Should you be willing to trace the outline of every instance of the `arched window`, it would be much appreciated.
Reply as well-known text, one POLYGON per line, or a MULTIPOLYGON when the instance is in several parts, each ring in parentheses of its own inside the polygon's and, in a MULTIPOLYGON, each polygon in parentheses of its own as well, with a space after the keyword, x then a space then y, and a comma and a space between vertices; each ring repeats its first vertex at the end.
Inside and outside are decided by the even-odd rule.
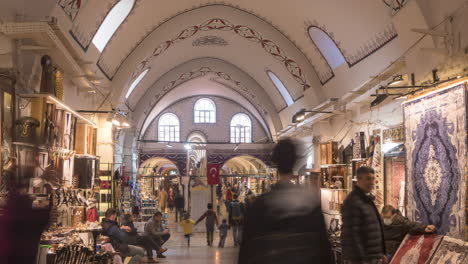
POLYGON ((334 69, 345 63, 345 59, 343 55, 339 49, 334 41, 330 38, 328 34, 318 27, 313 26, 309 28, 309 35, 312 40, 325 58, 332 69, 334 69))
POLYGON ((93 43, 101 53, 115 32, 118 28, 123 22, 130 12, 134 6, 135 0, 120 0, 111 10, 106 17, 100 26, 94 37, 92 41, 93 43))
POLYGON ((197 100, 194 107, 194 123, 216 123, 216 108, 215 103, 211 100, 207 98, 202 98, 198 100, 197 100))
POLYGON ((128 98, 133 91, 139 83, 145 76, 148 73, 149 69, 146 69, 139 75, 138 76, 131 84, 126 94, 125 98, 128 99, 128 98))
POLYGON ((163 142, 179 142, 180 140, 180 125, 178 117, 174 114, 170 113, 166 113, 160 117, 158 124, 158 141, 163 142))
POLYGON ((267 73, 269 77, 278 90, 282 96, 287 105, 288 106, 292 105, 294 102, 289 92, 282 82, 273 72, 269 71, 267 71, 267 73))
POLYGON ((241 113, 239 113, 234 116, 231 121, 230 128, 231 126, 231 143, 251 143, 251 127, 252 127, 250 118, 245 114, 241 113))

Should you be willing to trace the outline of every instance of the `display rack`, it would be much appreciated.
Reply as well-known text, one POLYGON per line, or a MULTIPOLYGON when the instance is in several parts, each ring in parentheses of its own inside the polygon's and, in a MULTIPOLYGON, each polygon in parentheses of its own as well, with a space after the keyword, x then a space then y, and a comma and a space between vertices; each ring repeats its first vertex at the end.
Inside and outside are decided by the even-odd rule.
POLYGON ((321 166, 321 187, 323 188, 338 189, 344 189, 347 187, 348 179, 346 172, 347 172, 347 164, 327 164, 321 166))
POLYGON ((113 207, 112 190, 112 175, 113 171, 112 164, 106 163, 101 163, 99 169, 99 181, 95 183, 99 186, 99 200, 98 198, 99 204, 98 209, 100 218, 103 218, 105 213, 107 209, 113 207))
POLYGON ((158 210, 156 206, 156 201, 154 200, 142 200, 141 203, 141 221, 144 222, 148 221, 158 210))

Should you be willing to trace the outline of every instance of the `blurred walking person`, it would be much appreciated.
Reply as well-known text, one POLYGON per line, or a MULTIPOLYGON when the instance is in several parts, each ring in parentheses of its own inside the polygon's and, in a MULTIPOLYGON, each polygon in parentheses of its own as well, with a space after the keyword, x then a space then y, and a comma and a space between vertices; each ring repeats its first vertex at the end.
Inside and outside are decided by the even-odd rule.
POLYGON ((282 263, 294 264, 305 263, 334 263, 330 243, 328 239, 324 219, 320 207, 320 202, 311 194, 291 183, 293 168, 297 159, 297 151, 296 144, 290 139, 279 140, 273 151, 272 160, 277 166, 281 178, 273 190, 258 197, 247 209, 243 236, 238 264, 258 264, 267 263, 271 264, 282 263))

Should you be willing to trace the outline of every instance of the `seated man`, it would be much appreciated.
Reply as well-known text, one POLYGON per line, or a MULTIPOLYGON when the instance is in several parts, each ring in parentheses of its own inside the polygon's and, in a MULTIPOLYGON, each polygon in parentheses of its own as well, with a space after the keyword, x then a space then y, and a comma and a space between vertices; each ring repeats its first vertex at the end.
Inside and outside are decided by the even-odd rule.
POLYGON ((383 227, 384 237, 387 255, 389 261, 393 257, 404 238, 408 233, 413 235, 420 234, 433 233, 436 228, 432 225, 427 225, 411 221, 407 218, 401 215, 399 211, 390 205, 385 205, 382 209, 383 227))
POLYGON ((139 235, 136 228, 135 227, 133 222, 133 218, 132 214, 128 213, 125 213, 123 221, 122 226, 126 226, 130 228, 130 232, 128 232, 128 244, 133 245, 135 245, 143 247, 147 252, 148 259, 152 259, 153 257, 153 249, 157 251, 157 254, 161 254, 168 250, 164 248, 161 248, 159 244, 152 240, 150 236, 146 235, 139 235))
POLYGON ((116 221, 116 211, 110 207, 106 212, 105 217, 102 221, 103 234, 109 237, 111 243, 115 250, 127 256, 133 256, 129 263, 130 264, 134 264, 139 262, 144 255, 144 251, 142 248, 128 244, 128 236, 127 232, 131 231, 129 227, 124 226, 120 227, 119 226, 116 221))
MULTIPOLYGON (((162 222, 162 213, 160 212, 156 212, 152 218, 150 219, 146 225, 145 229, 145 233, 151 237, 161 248, 165 242, 169 240, 170 236, 169 231, 163 227, 162 222)), ((165 257, 162 253, 160 254, 158 253, 157 257, 160 258, 165 258, 165 257)))

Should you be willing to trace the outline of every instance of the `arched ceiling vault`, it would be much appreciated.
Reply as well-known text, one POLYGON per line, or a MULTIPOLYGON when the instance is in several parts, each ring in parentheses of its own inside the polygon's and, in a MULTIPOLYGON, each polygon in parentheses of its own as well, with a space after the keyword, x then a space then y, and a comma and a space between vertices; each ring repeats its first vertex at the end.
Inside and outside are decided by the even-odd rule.
POLYGON ((161 171, 161 168, 173 168, 178 169, 176 165, 171 161, 165 158, 160 157, 156 157, 148 160, 142 163, 138 169, 140 175, 152 175, 154 167, 155 169, 156 167, 156 171, 159 172, 161 171))
MULTIPOLYGON (((281 79, 294 100, 298 100, 304 95, 304 91, 312 87, 319 91, 320 85, 312 66, 306 56, 290 41, 282 34, 269 24, 257 17, 241 10, 226 6, 214 5, 188 11, 169 20, 146 35, 136 47, 126 47, 125 43, 119 43, 120 30, 117 32, 100 57, 98 65, 108 77, 112 78, 112 85, 116 89, 113 100, 124 102, 127 90, 133 80, 142 72, 149 68, 151 69, 129 98, 133 102, 139 91, 145 91, 151 84, 173 68, 191 60, 204 57, 211 57, 226 61, 252 76, 266 92, 275 105, 277 112, 288 106, 277 89, 267 76, 266 71, 271 70, 281 79)), ((129 26, 131 19, 131 14, 127 21, 129 26)), ((132 35, 134 31, 126 33, 132 35)))
MULTIPOLYGON (((244 92, 254 95, 242 94, 263 118, 273 133, 283 127, 276 114, 289 106, 266 73, 270 70, 281 80, 294 101, 301 99, 307 90, 307 101, 311 107, 325 101, 324 84, 334 77, 333 70, 308 35, 309 26, 320 27, 330 36, 348 61, 357 61, 375 51, 382 38, 393 25, 387 6, 379 1, 363 0, 358 5, 352 1, 332 0, 321 0, 313 1, 299 0, 292 4, 282 1, 258 0, 226 0, 222 1, 192 0, 164 1, 136 0, 131 11, 97 59, 97 67, 111 81, 112 93, 111 99, 114 104, 126 103, 133 112, 138 128, 144 130, 144 121, 149 113, 153 114, 168 92, 186 80, 187 74, 200 74, 208 66, 212 81, 221 83, 226 87, 244 85, 244 92), (202 59, 209 58, 231 64, 231 70, 248 74, 233 78, 230 71, 200 64, 180 70, 185 65, 202 59), (131 83, 146 69, 147 74, 127 99, 126 94, 131 83)), ((100 24, 118 0, 102 0, 97 4, 90 1, 80 9, 69 32, 85 52, 92 46, 91 41, 100 24)))
MULTIPOLYGON (((210 76, 205 76, 203 77, 198 77, 180 85, 168 93, 152 108, 145 115, 139 115, 137 126, 140 130, 136 133, 142 137, 149 126, 158 115, 173 104, 181 100, 197 95, 216 96, 231 100, 241 105, 247 109, 260 124, 267 134, 272 135, 277 131, 278 127, 273 121, 269 115, 264 115, 257 110, 246 98, 231 89, 226 87, 221 84, 210 81, 210 76), (194 94, 194 90, 199 91, 198 93, 194 94)), ((222 111, 222 109, 217 109, 217 111, 222 111)))
MULTIPOLYGON (((273 70, 283 78, 290 79, 284 81, 293 98, 297 99, 303 95, 303 90, 309 88, 320 89, 320 83, 325 83, 334 76, 333 71, 319 51, 309 38, 307 30, 311 25, 318 25, 334 38, 346 57, 351 59, 366 51, 369 44, 376 41, 375 37, 385 31, 391 23, 391 17, 386 6, 379 1, 363 0, 357 5, 351 1, 331 0, 308 1, 302 0, 296 1, 294 5, 266 0, 251 1, 247 0, 226 0, 222 1, 190 0, 171 1, 162 3, 146 0, 137 0, 131 12, 114 35, 98 59, 98 65, 106 76, 113 79, 113 87, 128 87, 128 78, 133 78, 146 67, 156 64, 160 73, 177 64, 178 55, 199 57, 204 56, 203 52, 208 49, 211 56, 224 56, 223 58, 245 68, 247 72, 255 73, 254 77, 267 89, 270 85, 264 75, 264 67, 275 67, 273 70)), ((83 48, 87 49, 101 21, 118 0, 102 0, 99 5, 85 5, 75 19, 71 33, 83 48)))
POLYGON ((214 58, 200 58, 183 63, 172 69, 156 81, 145 91, 139 90, 135 92, 134 96, 130 98, 128 104, 133 111, 132 116, 135 126, 139 130, 137 134, 143 134, 151 122, 161 111, 180 99, 197 95, 213 95, 227 98, 236 102, 242 105, 254 115, 260 122, 266 131, 273 135, 282 128, 282 125, 275 106, 266 92, 254 79, 235 66, 222 60, 214 58))

